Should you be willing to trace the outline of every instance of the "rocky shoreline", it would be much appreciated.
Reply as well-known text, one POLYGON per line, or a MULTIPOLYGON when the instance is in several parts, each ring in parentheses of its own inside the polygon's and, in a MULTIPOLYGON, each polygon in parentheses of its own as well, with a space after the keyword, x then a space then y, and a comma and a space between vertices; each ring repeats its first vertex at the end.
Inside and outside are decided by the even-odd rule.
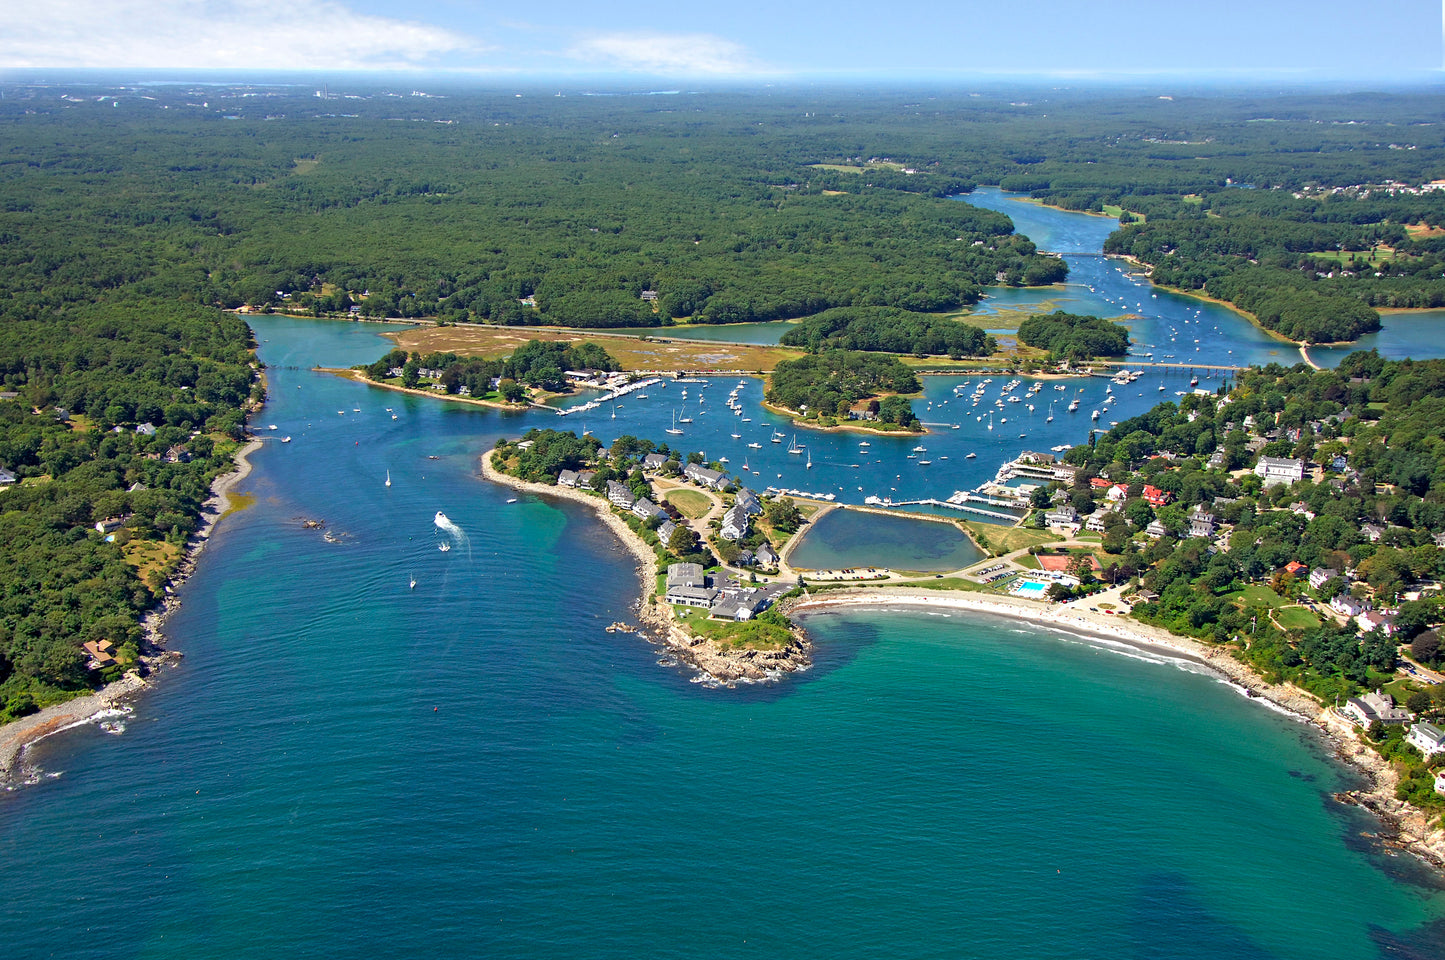
POLYGON ((792 642, 780 651, 729 650, 708 639, 692 635, 680 625, 667 604, 655 602, 656 584, 660 570, 655 553, 611 508, 605 500, 577 490, 527 481, 505 474, 492 463, 492 452, 488 451, 480 459, 482 476, 487 480, 521 491, 568 500, 589 507, 637 559, 640 595, 636 610, 644 635, 712 682, 723 685, 775 681, 787 674, 807 669, 811 664, 811 645, 802 631, 795 629, 792 642))
POLYGON ((129 700, 154 684, 160 671, 179 662, 182 654, 166 649, 162 629, 167 618, 181 604, 174 590, 194 573, 198 558, 216 525, 234 507, 229 492, 251 472, 250 455, 262 445, 260 440, 251 440, 235 454, 236 469, 215 479, 211 486, 211 495, 202 507, 200 527, 190 540, 185 554, 164 587, 164 594, 159 604, 141 619, 144 633, 141 656, 135 669, 93 693, 44 708, 36 713, 0 727, 0 785, 33 782, 37 773, 26 764, 26 752, 31 746, 55 734, 83 725, 109 711, 119 709, 129 700))
POLYGON ((1436 869, 1445 871, 1445 827, 1431 823, 1431 815, 1395 797, 1398 774, 1386 760, 1361 740, 1356 726, 1303 690, 1288 684, 1272 684, 1224 650, 1138 622, 1076 609, 1049 607, 1021 598, 959 594, 940 595, 903 587, 842 589, 790 602, 789 612, 866 605, 894 604, 950 607, 1009 617, 1118 640, 1141 647, 1163 649, 1197 662, 1241 687, 1251 696, 1265 700, 1314 727, 1339 760, 1361 773, 1369 784, 1363 789, 1344 791, 1334 796, 1337 801, 1367 809, 1381 821, 1382 830, 1370 837, 1385 846, 1408 852, 1436 869))

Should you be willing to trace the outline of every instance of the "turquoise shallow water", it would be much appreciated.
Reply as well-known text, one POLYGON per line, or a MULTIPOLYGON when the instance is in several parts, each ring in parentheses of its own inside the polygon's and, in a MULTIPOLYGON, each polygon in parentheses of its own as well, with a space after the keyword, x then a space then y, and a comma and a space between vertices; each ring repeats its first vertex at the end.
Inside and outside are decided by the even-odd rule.
MULTIPOLYGON (((1321 958, 1445 956, 1445 897, 1400 859, 1377 854, 1358 838, 1371 822, 1328 798, 1348 780, 1307 729, 1182 666, 1003 621, 902 608, 809 616, 819 659, 812 672, 776 686, 723 690, 694 683, 637 637, 604 632, 637 598, 630 558, 586 510, 492 487, 476 478, 476 458, 500 436, 554 420, 455 406, 370 389, 308 370, 372 359, 388 347, 372 326, 257 319, 273 395, 261 419, 294 441, 261 449, 244 489, 259 499, 220 525, 167 628, 186 660, 139 703, 119 738, 90 727, 40 747, 41 783, 0 796, 1 937, 7 956, 112 958, 457 956, 462 957, 1025 957, 1321 958), (441 509, 466 534, 445 554, 432 516, 441 509), (339 544, 301 527, 302 518, 324 518, 339 544)), ((902 469, 905 446, 881 451, 875 470, 902 469)))

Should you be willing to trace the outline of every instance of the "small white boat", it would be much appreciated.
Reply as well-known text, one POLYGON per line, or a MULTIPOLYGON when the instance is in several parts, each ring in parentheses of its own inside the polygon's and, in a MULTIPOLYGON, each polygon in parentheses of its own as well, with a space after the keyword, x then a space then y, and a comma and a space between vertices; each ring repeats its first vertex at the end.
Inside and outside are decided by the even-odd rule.
POLYGON ((971 452, 965 455, 965 459, 971 459, 976 458, 976 453, 971 452))
POLYGON ((506 500, 506 503, 511 504, 518 502, 518 498, 510 498, 506 500))
POLYGON ((414 576, 409 579, 409 589, 415 589, 415 588, 417 582, 414 576))
POLYGON ((386 475, 385 486, 389 488, 392 484, 388 469, 386 475))
POLYGON ((445 542, 438 545, 439 551, 444 552, 450 551, 451 547, 449 543, 445 542))
POLYGON ((287 443, 291 442, 291 438, 289 435, 282 438, 281 443, 287 443))

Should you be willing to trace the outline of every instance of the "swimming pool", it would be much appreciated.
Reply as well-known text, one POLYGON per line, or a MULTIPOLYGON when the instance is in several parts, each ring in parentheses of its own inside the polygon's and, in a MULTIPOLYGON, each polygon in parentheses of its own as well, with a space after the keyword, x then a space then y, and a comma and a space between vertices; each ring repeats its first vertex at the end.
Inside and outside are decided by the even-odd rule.
POLYGON ((1047 585, 1039 581, 1023 580, 1013 586, 1012 592, 1018 595, 1029 597, 1042 597, 1045 593, 1047 589, 1047 585))

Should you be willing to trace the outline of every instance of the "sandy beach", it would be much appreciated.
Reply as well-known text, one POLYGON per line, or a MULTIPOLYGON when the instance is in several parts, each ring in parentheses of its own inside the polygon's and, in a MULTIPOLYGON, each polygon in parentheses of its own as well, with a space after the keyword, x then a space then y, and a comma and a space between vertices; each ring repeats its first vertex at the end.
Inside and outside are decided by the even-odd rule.
POLYGON ((637 605, 638 619, 650 636, 680 660, 688 664, 713 681, 722 684, 776 680, 785 674, 804 669, 811 665, 806 638, 796 634, 794 643, 782 651, 724 650, 711 641, 694 636, 682 629, 666 604, 654 602, 659 565, 652 548, 633 532, 602 498, 574 489, 525 481, 502 473, 491 462, 493 454, 489 451, 480 458, 482 476, 487 480, 526 492, 569 500, 590 508, 638 560, 640 598, 637 605))
POLYGON ((956 593, 934 593, 900 586, 830 591, 790 602, 788 614, 805 616, 810 611, 868 606, 915 606, 961 610, 1022 620, 1061 630, 1083 633, 1149 650, 1175 655, 1198 663, 1301 720, 1312 724, 1339 759, 1363 773, 1369 779, 1369 788, 1336 794, 1337 801, 1362 806, 1380 817, 1384 829, 1374 838, 1387 846, 1407 851, 1439 869, 1445 869, 1445 829, 1431 824, 1426 813, 1394 797, 1398 776, 1388 762, 1360 739, 1356 726, 1309 694, 1289 684, 1272 684, 1224 650, 1128 618, 1072 608, 1064 608, 1015 597, 956 593))
POLYGON ((252 440, 238 450, 235 456, 236 469, 215 479, 211 486, 211 496, 202 507, 201 525, 191 539, 186 553, 166 586, 163 600, 141 620, 146 636, 139 666, 150 680, 133 671, 93 693, 44 708, 36 713, 0 727, 0 783, 22 782, 33 778, 26 766, 25 754, 28 747, 50 736, 82 725, 116 708, 151 685, 158 670, 179 660, 180 654, 164 650, 162 628, 167 617, 178 604, 173 590, 194 572, 196 559, 219 521, 234 506, 229 493, 252 472, 249 456, 262 445, 260 440, 252 440))

